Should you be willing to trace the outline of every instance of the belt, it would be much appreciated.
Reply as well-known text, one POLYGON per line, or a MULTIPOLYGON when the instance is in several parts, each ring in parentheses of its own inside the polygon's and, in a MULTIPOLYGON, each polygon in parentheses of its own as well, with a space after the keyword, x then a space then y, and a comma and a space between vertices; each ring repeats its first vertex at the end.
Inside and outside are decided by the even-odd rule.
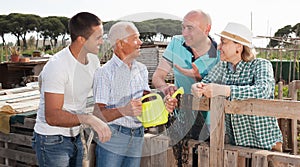
POLYGON ((115 124, 110 124, 109 126, 118 131, 125 134, 129 134, 131 135, 140 133, 144 132, 144 128, 143 126, 135 128, 131 128, 115 124))

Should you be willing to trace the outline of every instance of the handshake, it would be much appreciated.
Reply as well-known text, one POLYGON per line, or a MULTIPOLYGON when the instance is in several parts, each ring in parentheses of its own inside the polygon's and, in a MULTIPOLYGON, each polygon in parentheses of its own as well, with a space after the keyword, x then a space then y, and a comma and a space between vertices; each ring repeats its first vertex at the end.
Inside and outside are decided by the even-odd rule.
POLYGON ((217 96, 222 96, 229 97, 230 95, 231 89, 230 91, 230 86, 226 85, 222 85, 213 83, 206 84, 206 83, 199 82, 192 85, 191 90, 192 94, 196 97, 199 98, 203 96, 203 95, 209 98, 217 96))

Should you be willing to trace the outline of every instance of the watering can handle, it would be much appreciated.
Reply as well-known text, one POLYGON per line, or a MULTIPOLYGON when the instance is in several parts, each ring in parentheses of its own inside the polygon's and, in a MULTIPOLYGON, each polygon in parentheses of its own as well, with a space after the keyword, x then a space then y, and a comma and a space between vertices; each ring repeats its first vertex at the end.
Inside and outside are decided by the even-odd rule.
POLYGON ((143 95, 145 96, 141 97, 141 101, 142 101, 147 98, 155 96, 156 97, 160 96, 159 95, 154 93, 149 93, 151 94, 143 95))
POLYGON ((184 90, 183 87, 181 87, 175 91, 172 95, 172 98, 177 98, 175 97, 179 94, 183 95, 181 94, 184 94, 184 90))

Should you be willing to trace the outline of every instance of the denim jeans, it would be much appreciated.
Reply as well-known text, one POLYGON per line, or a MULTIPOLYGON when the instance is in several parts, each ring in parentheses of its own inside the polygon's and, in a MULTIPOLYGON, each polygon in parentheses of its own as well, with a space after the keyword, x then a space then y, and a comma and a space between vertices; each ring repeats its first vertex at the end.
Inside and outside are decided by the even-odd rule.
POLYGON ((37 133, 34 132, 33 135, 32 142, 32 146, 36 153, 37 158, 39 166, 42 167, 82 167, 83 152, 82 148, 83 148, 80 137, 80 134, 75 137, 67 137, 60 135, 41 135, 37 133))
POLYGON ((140 127, 135 129, 129 128, 123 126, 117 125, 111 124, 113 125, 109 125, 112 132, 112 136, 109 142, 103 143, 97 142, 96 151, 96 166, 99 167, 140 167, 140 163, 141 159, 144 136, 144 128, 140 127))

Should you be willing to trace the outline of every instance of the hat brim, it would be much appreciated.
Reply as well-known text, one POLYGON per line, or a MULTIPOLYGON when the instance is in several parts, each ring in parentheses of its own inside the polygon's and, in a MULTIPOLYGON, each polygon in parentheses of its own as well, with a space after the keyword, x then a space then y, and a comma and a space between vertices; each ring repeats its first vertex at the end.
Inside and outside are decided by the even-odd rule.
POLYGON ((223 34, 219 33, 215 33, 216 35, 222 37, 233 41, 241 44, 250 48, 253 48, 253 45, 239 40, 233 38, 223 34))

